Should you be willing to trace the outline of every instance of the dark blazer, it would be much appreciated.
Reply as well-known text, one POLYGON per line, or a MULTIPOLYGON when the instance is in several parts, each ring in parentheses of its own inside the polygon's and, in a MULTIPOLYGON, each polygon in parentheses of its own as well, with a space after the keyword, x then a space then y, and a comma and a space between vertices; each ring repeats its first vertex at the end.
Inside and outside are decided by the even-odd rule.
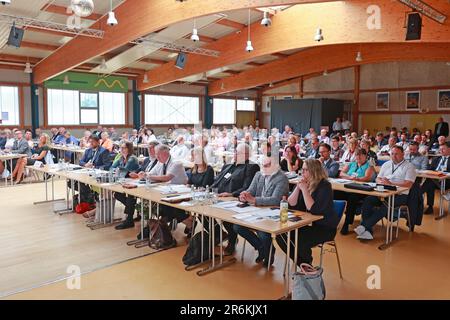
POLYGON ((6 137, 0 137, 0 149, 4 149, 7 141, 6 137))
POLYGON ((411 225, 409 227, 411 231, 415 231, 414 230, 415 225, 421 225, 422 222, 424 205, 423 194, 421 190, 420 184, 416 181, 413 185, 409 191, 408 195, 407 204, 409 211, 411 221, 411 225))
POLYGON ((28 143, 25 139, 17 140, 17 138, 14 142, 13 147, 11 150, 12 153, 22 154, 26 154, 29 157, 31 157, 31 151, 30 147, 28 143))
POLYGON ((91 159, 94 166, 95 168, 99 169, 108 170, 111 165, 111 161, 108 150, 100 146, 99 145, 98 150, 96 154, 94 159, 94 150, 91 148, 87 149, 84 154, 82 158, 79 162, 81 166, 85 166, 91 159))
MULTIPOLYGON (((434 157, 434 158, 428 168, 430 170, 436 170, 442 158, 442 156, 438 157, 434 157)), ((445 180, 444 185, 445 183, 445 187, 446 191, 450 186, 450 184, 449 180, 445 180)), ((447 167, 445 171, 448 172, 450 172, 450 157, 447 162, 447 167)), ((434 180, 435 182, 438 180, 434 180)))
POLYGON ((323 165, 323 166, 327 173, 329 178, 337 178, 339 174, 339 163, 336 162, 332 159, 330 159, 327 163, 323 165))
POLYGON ((435 124, 435 128, 434 133, 435 131, 435 137, 443 136, 448 137, 449 135, 449 126, 447 122, 443 122, 439 132, 438 131, 439 122, 435 124))
MULTIPOLYGON (((438 157, 434 157, 434 158, 428 168, 430 170, 436 170, 442 158, 442 156, 438 157)), ((447 167, 446 171, 449 172, 450 172, 450 157, 447 162, 447 167)))
MULTIPOLYGON (((326 179, 323 179, 318 185, 316 189, 312 194, 312 196, 314 203, 309 212, 314 215, 319 215, 323 216, 323 219, 313 222, 313 225, 316 225, 331 229, 336 229, 339 222, 338 216, 334 209, 333 198, 333 193, 331 185, 326 179)), ((297 204, 293 209, 301 211, 307 211, 306 206, 304 202, 303 195, 300 193, 297 204)))
POLYGON ((139 169, 139 171, 145 171, 149 172, 158 162, 158 161, 156 158, 153 162, 148 156, 143 162, 139 169), (150 167, 147 170, 147 168, 149 165, 150 167))
POLYGON ((236 197, 243 191, 247 190, 251 183, 255 175, 260 169, 258 165, 248 161, 244 164, 235 165, 234 163, 225 165, 220 173, 215 179, 212 188, 218 188, 218 192, 221 193, 225 192, 232 193, 233 196, 236 197))

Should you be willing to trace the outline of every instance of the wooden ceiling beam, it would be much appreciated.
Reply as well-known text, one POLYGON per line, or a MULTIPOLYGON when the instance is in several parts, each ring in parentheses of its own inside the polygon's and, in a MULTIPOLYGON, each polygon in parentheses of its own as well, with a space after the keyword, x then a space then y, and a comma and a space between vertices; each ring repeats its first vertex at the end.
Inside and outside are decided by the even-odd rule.
MULTIPOLYGON (((269 82, 276 83, 287 79, 296 78, 301 76, 321 73, 325 70, 341 69, 357 65, 397 61, 448 61, 449 53, 449 43, 445 42, 439 43, 389 43, 345 44, 315 47, 299 52, 281 60, 276 60, 262 66, 244 71, 237 75, 232 76, 210 83, 208 90, 210 95, 218 95, 239 90, 247 89, 266 84, 269 82), (363 61, 359 63, 355 61, 355 56, 357 51, 361 51, 363 56, 363 61), (328 54, 333 51, 333 55, 328 54)), ((272 90, 275 86, 267 89, 272 90)), ((291 83, 285 82, 284 85, 291 83)), ((296 79, 290 81, 296 81, 296 79)))
MULTIPOLYGON (((142 78, 138 78, 138 89, 142 91, 194 75, 231 65, 248 62, 272 54, 291 50, 346 43, 384 43, 388 46, 392 43, 405 42, 405 29, 399 26, 399 21, 404 21, 404 6, 399 2, 384 0, 378 0, 377 4, 383 14, 383 25, 381 29, 370 30, 367 26, 367 7, 371 5, 373 1, 369 0, 350 0, 336 2, 318 3, 291 7, 287 10, 277 13, 272 19, 273 23, 270 28, 261 26, 259 20, 251 25, 251 39, 255 50, 248 52, 244 49, 247 38, 246 28, 240 33, 233 33, 203 47, 220 52, 220 58, 203 56, 192 54, 187 54, 186 65, 182 70, 175 68, 173 61, 154 69, 147 71, 149 82, 144 84, 142 78), (314 36, 318 23, 320 18, 320 25, 324 34, 325 40, 321 42, 314 41, 314 36)), ((433 23, 428 24, 427 28, 423 28, 420 42, 429 42, 450 41, 450 21, 444 25, 433 23)), ((437 0, 428 0, 431 4, 438 4, 437 0)))
POLYGON ((33 42, 26 41, 22 41, 20 46, 25 48, 29 48, 47 51, 54 51, 58 49, 60 47, 55 45, 37 43, 33 42))
POLYGON ((134 0, 121 3, 114 11, 119 24, 112 27, 106 24, 107 17, 103 16, 92 25, 91 29, 101 29, 105 31, 103 39, 97 39, 86 37, 77 37, 67 43, 61 48, 46 58, 34 68, 35 82, 39 84, 46 80, 71 69, 93 58, 104 54, 124 45, 129 42, 176 23, 197 17, 235 10, 258 7, 297 4, 312 2, 307 0, 262 0, 244 1, 232 0, 228 1, 216 0, 201 0, 184 2, 161 0, 134 0))

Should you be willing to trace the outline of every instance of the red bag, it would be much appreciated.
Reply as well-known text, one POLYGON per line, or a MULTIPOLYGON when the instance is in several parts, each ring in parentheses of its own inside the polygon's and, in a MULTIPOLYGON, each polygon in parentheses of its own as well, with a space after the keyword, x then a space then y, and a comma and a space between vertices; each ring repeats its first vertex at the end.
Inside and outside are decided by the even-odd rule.
POLYGON ((95 208, 95 206, 96 205, 85 202, 80 202, 82 203, 77 204, 75 208, 75 212, 78 214, 82 214, 86 212, 95 208))

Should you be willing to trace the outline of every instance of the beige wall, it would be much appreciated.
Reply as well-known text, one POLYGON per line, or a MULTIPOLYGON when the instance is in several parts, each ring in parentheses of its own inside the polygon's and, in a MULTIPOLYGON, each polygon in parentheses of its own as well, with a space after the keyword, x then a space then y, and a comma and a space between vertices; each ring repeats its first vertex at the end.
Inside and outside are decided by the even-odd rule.
MULTIPOLYGON (((369 128, 373 130, 382 129, 386 126, 399 125, 424 129, 432 125, 440 114, 450 119, 450 111, 437 110, 438 98, 438 90, 445 88, 450 89, 450 66, 444 62, 391 62, 366 65, 362 65, 360 69, 360 97, 359 101, 360 119, 360 128, 369 128), (406 112, 406 90, 417 90, 421 91, 421 108, 430 110, 426 114, 415 112, 407 116, 401 115, 406 112), (388 111, 376 111, 376 94, 377 90, 390 92, 390 107, 388 111), (363 92, 366 90, 373 90, 373 92, 363 92)), ((326 76, 320 76, 304 80, 303 84, 304 98, 329 98, 353 101, 354 97, 354 71, 353 67, 342 70, 331 72, 326 76)), ((284 95, 293 95, 293 99, 300 97, 294 93, 300 92, 297 82, 281 87, 272 89, 264 92, 263 101, 263 112, 270 112, 270 108, 266 107, 271 98, 282 99, 284 95), (274 96, 266 96, 271 94, 274 96)))

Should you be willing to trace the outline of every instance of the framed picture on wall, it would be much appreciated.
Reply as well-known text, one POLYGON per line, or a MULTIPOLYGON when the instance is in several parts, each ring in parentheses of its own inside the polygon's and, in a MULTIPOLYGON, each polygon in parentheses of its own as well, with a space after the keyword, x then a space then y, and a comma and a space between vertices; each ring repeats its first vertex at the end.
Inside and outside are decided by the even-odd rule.
POLYGON ((419 110, 420 108, 420 91, 407 91, 406 94, 406 110, 419 110))
POLYGON ((376 95, 376 110, 389 110, 389 92, 377 92, 376 95))
POLYGON ((450 110, 450 89, 446 89, 448 90, 439 90, 438 93, 438 109, 443 110, 450 110))

